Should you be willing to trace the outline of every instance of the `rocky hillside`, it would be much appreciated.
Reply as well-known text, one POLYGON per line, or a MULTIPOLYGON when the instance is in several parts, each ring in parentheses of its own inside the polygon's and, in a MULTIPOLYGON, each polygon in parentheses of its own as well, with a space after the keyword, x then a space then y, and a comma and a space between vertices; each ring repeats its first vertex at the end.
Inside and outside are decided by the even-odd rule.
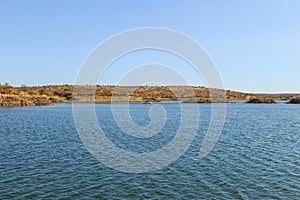
MULTIPOLYGON (((224 101, 220 98, 226 96, 226 100, 248 100, 257 98, 264 99, 270 98, 263 94, 262 96, 248 93, 244 93, 227 90, 213 89, 209 89, 204 87, 188 86, 140 86, 136 87, 132 86, 85 86, 59 85, 35 86, 31 87, 27 86, 17 87, 13 87, 8 84, 4 85, 0 85, 0 106, 20 106, 43 105, 51 105, 57 102, 70 102, 74 101, 81 102, 109 102, 113 101, 118 102, 136 102, 151 101, 155 102, 159 101, 180 100, 186 102, 211 103, 212 101, 209 93, 214 93, 214 96, 219 96, 220 101, 224 101)), ((282 95, 281 98, 287 98, 292 99, 291 95, 287 96, 282 95)), ((218 100, 213 99, 217 102, 218 100)))
POLYGON ((60 102, 69 102, 73 100, 81 102, 96 101, 96 102, 125 101, 137 102, 150 101, 162 101, 175 100, 192 101, 203 102, 201 101, 209 102, 211 101, 210 92, 219 95, 220 97, 225 95, 227 100, 248 100, 252 98, 257 97, 255 95, 244 93, 227 90, 223 90, 215 89, 210 90, 204 87, 186 86, 137 86, 139 87, 131 86, 81 86, 79 87, 77 86, 74 91, 74 86, 68 85, 53 85, 51 86, 21 87, 17 89, 26 92, 30 94, 41 95, 45 95, 60 102))
POLYGON ((38 106, 49 105, 53 105, 54 103, 46 97, 42 96, 30 95, 24 94, 20 95, 6 94, 0 94, 0 106, 4 107, 13 106, 38 106))
POLYGON ((35 94, 31 94, 23 91, 19 88, 15 88, 7 84, 3 85, 0 85, 0 107, 19 106, 34 106, 53 105, 55 101, 55 100, 50 97, 46 95, 35 94))

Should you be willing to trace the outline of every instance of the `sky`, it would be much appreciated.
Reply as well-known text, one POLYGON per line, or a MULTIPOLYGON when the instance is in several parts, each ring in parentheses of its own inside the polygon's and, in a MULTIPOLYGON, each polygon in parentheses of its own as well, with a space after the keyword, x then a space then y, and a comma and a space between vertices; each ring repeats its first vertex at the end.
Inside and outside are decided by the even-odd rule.
MULTIPOLYGON (((175 30, 192 38, 203 47, 215 64, 223 80, 224 88, 237 91, 259 93, 300 93, 300 1, 294 0, 266 0, 262 1, 254 0, 248 1, 230 0, 216 1, 188 0, 184 1, 178 0, 126 0, 79 1, 57 0, 46 1, 30 0, 2 0, 0 4, 0 84, 7 82, 14 86, 27 85, 73 84, 83 62, 94 48, 108 38, 119 33, 132 29, 147 27, 157 27, 175 30)), ((169 65, 187 78, 190 84, 206 86, 204 80, 195 75, 191 66, 174 56, 159 51, 145 51, 143 52, 134 52, 130 55, 124 56, 114 63, 99 82, 101 84, 114 84, 119 77, 131 67, 145 63, 163 63, 169 65)))

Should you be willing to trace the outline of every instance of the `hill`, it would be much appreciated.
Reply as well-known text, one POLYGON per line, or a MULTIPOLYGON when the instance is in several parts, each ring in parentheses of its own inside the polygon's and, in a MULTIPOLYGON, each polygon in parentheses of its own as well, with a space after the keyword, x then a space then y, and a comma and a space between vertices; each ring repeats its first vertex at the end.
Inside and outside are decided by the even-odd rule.
MULTIPOLYGON (((262 98, 270 98, 271 95, 261 95, 218 89, 210 89, 199 86, 151 86, 105 86, 101 85, 93 86, 82 86, 64 85, 30 86, 13 87, 8 84, 0 85, 0 106, 16 106, 39 105, 51 105, 58 102, 70 102, 74 101, 79 102, 126 102, 128 101, 133 102, 138 102, 151 101, 155 102, 162 101, 178 100, 188 102, 210 103, 211 101, 210 93, 217 94, 220 98, 225 95, 227 100, 248 100, 259 97, 262 98)), ((287 98, 291 99, 293 96, 289 94, 288 96, 281 95, 280 98, 287 98)))

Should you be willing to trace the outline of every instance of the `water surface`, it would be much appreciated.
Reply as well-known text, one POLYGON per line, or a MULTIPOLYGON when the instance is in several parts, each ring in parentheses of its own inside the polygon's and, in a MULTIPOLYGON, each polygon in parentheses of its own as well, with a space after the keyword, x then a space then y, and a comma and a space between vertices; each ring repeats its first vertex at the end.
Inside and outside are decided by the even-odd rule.
MULTIPOLYGON (((227 116, 223 132, 213 151, 206 157, 201 160, 198 156, 200 146, 209 124, 210 116, 210 104, 200 104, 200 123, 196 138, 186 153, 175 162, 166 168, 153 172, 141 174, 132 174, 120 172, 107 167, 94 158, 86 149, 78 137, 73 123, 71 104, 59 104, 49 107, 0 108, 0 199, 158 199, 199 199, 203 198, 220 199, 252 199, 256 198, 287 199, 300 199, 300 106, 283 104, 267 105, 231 104, 227 105, 227 116)), ((149 152, 161 147, 174 137, 180 121, 179 104, 163 104, 168 114, 168 121, 160 133, 148 139, 141 139, 130 136, 120 130, 114 121, 110 109, 110 104, 96 104, 97 115, 101 126, 109 138, 118 146, 127 150, 139 152, 149 152)), ((139 125, 147 125, 150 119, 148 114, 149 108, 153 105, 136 103, 130 105, 130 112, 133 119, 139 125)))

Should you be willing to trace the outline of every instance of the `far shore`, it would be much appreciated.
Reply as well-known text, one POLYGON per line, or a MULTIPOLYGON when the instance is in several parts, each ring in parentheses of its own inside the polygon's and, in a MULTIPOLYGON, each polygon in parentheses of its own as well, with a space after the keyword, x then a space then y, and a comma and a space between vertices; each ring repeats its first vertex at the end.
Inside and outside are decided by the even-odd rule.
POLYGON ((255 94, 238 92, 234 91, 209 88, 198 86, 126 86, 83 86, 61 85, 35 86, 29 87, 30 86, 13 87, 8 84, 4 85, 0 85, 0 107, 23 106, 38 106, 53 105, 56 103, 81 102, 112 103, 110 102, 137 102, 142 103, 151 102, 178 101, 184 103, 204 103, 208 104, 213 103, 244 103, 267 104, 271 103, 274 104, 278 101, 285 101, 292 104, 300 104, 300 94, 255 94), (213 94, 215 98, 211 98, 210 94, 213 94))

